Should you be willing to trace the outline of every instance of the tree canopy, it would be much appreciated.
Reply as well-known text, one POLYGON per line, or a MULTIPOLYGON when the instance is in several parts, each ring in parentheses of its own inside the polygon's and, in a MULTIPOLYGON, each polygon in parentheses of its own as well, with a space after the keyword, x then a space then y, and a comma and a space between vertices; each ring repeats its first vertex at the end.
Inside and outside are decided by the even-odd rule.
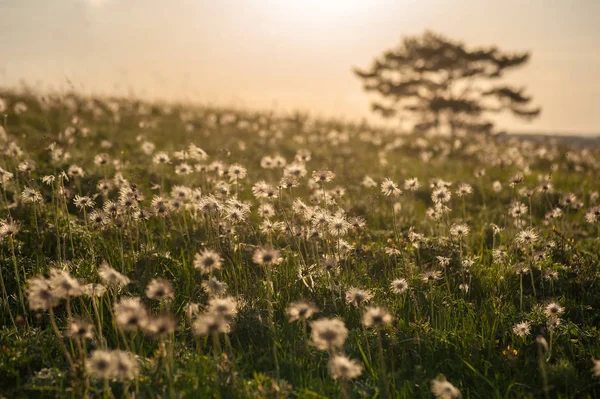
POLYGON ((502 82, 505 72, 525 65, 531 55, 527 52, 510 53, 501 51, 496 46, 469 48, 462 42, 451 40, 437 33, 427 31, 422 35, 405 37, 398 46, 385 52, 374 60, 370 68, 366 70, 355 68, 354 72, 363 82, 365 91, 376 93, 380 99, 371 104, 372 110, 387 118, 412 116, 415 131, 447 131, 453 134, 479 132, 490 133, 494 125, 488 117, 495 113, 508 112, 519 118, 532 119, 540 114, 541 109, 530 105, 532 98, 525 93, 525 88, 508 85, 502 82))

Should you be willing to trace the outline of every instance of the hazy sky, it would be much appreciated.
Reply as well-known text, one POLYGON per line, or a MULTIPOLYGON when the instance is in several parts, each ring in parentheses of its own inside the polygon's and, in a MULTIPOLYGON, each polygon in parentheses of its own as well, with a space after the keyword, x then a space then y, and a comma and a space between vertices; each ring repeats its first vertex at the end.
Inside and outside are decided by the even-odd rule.
POLYGON ((0 0, 0 85, 13 85, 21 79, 45 87, 63 88, 67 79, 85 91, 130 93, 156 98, 183 99, 253 108, 302 109, 317 115, 356 119, 370 115, 367 96, 362 92, 361 83, 351 72, 351 66, 367 67, 374 56, 398 43, 402 35, 421 33, 428 28, 475 45, 497 44, 509 50, 530 50, 533 54, 531 61, 525 68, 508 75, 511 83, 528 85, 530 93, 543 108, 542 116, 533 123, 526 123, 507 117, 500 120, 502 127, 520 131, 599 133, 600 126, 600 0, 289 0, 0 0))

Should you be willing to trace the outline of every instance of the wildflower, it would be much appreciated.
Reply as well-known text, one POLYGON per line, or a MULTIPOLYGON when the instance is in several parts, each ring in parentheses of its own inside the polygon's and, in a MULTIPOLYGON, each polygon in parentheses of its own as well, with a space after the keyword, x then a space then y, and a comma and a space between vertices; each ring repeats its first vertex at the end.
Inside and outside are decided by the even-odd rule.
POLYGON ((174 296, 172 283, 167 280, 163 279, 152 279, 146 288, 146 296, 151 299, 162 300, 166 299, 170 299, 174 296))
POLYGON ((217 270, 221 269, 223 259, 221 258, 219 254, 212 250, 206 249, 200 253, 196 253, 194 261, 194 267, 202 273, 200 274, 210 274, 217 270))
POLYGON ((529 269, 524 263, 520 262, 514 265, 515 271, 517 275, 523 275, 529 272, 529 269))
POLYGON ((305 163, 311 160, 311 153, 309 150, 303 149, 301 149, 296 152, 295 159, 299 162, 305 163))
POLYGON ((169 202, 165 199, 164 198, 159 196, 155 196, 152 200, 151 205, 156 215, 163 216, 167 214, 171 211, 171 206, 169 202))
POLYGON ((64 298, 78 296, 83 294, 82 285, 75 279, 66 271, 55 269, 51 269, 50 274, 49 283, 52 289, 52 293, 59 298, 64 298))
POLYGON ((72 338, 81 339, 93 339, 93 333, 94 327, 92 323, 76 319, 70 323, 67 334, 69 336, 72 338))
POLYGON ((559 303, 553 302, 547 305, 544 309, 544 313, 545 313, 547 317, 557 317, 563 314, 565 309, 558 304, 559 303))
POLYGON ((236 181, 241 180, 245 178, 247 174, 247 169, 238 164, 234 164, 230 166, 229 170, 229 174, 232 180, 236 181))
POLYGON ((389 256, 397 256, 401 255, 401 251, 396 248, 386 247, 384 251, 389 256))
POLYGON ((352 226, 355 230, 357 230, 362 228, 366 226, 366 220, 359 216, 354 216, 356 217, 350 217, 348 220, 348 221, 352 226))
POLYGON ((3 238, 8 236, 9 237, 13 237, 18 233, 20 229, 20 225, 16 222, 9 219, 10 220, 2 221, 0 224, 0 237, 3 238))
POLYGON ((450 264, 451 258, 447 257, 440 256, 436 256, 436 257, 439 262, 441 266, 445 268, 446 267, 450 264))
POLYGON ((347 303, 353 305, 357 308, 368 302, 372 299, 373 295, 370 291, 366 290, 359 289, 359 288, 352 287, 345 292, 345 298, 347 303))
POLYGON ((170 159, 167 153, 164 152, 160 152, 154 155, 152 160, 154 164, 166 164, 170 163, 170 159))
POLYGON ((109 224, 110 220, 110 218, 108 218, 104 212, 96 210, 93 210, 88 216, 89 221, 98 227, 101 228, 109 224))
POLYGON ((578 207, 578 203, 577 196, 573 193, 568 193, 561 198, 559 202, 561 206, 565 207, 576 208, 578 207))
POLYGON ((345 356, 341 355, 335 355, 329 360, 328 367, 330 374, 333 379, 339 379, 350 380, 359 377, 362 373, 362 367, 356 360, 352 360, 345 356))
POLYGON ((95 206, 95 202, 89 197, 76 195, 73 201, 76 206, 80 209, 88 208, 92 208, 95 206))
POLYGON ((49 281, 41 276, 30 278, 29 280, 28 293, 29 307, 33 310, 47 310, 58 305, 59 299, 53 292, 49 281))
POLYGON ((433 281, 439 280, 441 277, 441 272, 439 271, 425 271, 421 276, 422 281, 426 283, 433 281))
POLYGON ((446 203, 451 200, 451 192, 445 187, 439 187, 441 188, 436 188, 432 193, 431 197, 433 202, 437 204, 441 204, 446 203))
POLYGON ((526 215, 528 208, 526 205, 520 202, 515 202, 511 207, 509 210, 509 215, 514 218, 520 218, 526 215))
POLYGON ((331 182, 335 177, 335 173, 332 172, 327 170, 319 170, 317 171, 313 171, 312 176, 313 180, 318 183, 324 183, 331 182))
POLYGON ((492 228, 494 236, 500 233, 505 229, 493 223, 491 223, 490 225, 492 228))
POLYGON ((386 196, 393 196, 395 197, 401 194, 402 194, 402 192, 398 187, 398 185, 388 178, 386 178, 381 184, 381 192, 386 196))
POLYGON ((471 186, 468 184, 464 183, 460 185, 456 191, 456 195, 459 197, 464 197, 469 195, 472 194, 473 190, 471 186))
POLYGON ((455 399, 462 398, 461 392, 454 385, 445 379, 447 378, 441 375, 435 379, 431 381, 431 391, 434 396, 438 399, 455 399))
POLYGON ((591 209, 585 214, 585 219, 588 224, 592 224, 598 222, 600 219, 600 206, 596 206, 591 209))
POLYGON ((347 339, 348 331, 343 321, 338 318, 330 319, 326 318, 322 318, 315 321, 311 322, 311 342, 317 349, 331 352, 342 347, 347 339))
POLYGON ((320 263, 319 265, 322 270, 329 273, 334 273, 334 274, 338 271, 339 267, 338 260, 335 256, 331 255, 324 255, 323 259, 320 263))
POLYGON ((269 218, 275 216, 275 211, 273 205, 272 205, 268 203, 265 203, 260 206, 259 210, 259 215, 264 218, 269 218))
POLYGON ((374 179, 369 176, 365 176, 361 184, 365 187, 368 188, 372 188, 377 186, 377 183, 374 179))
POLYGON ((392 292, 396 294, 400 295, 407 291, 409 287, 407 281, 403 278, 399 278, 401 279, 396 279, 392 281, 390 287, 392 292))
POLYGON ((115 363, 110 351, 102 350, 94 350, 88 360, 86 362, 86 371, 92 378, 97 379, 107 380, 113 376, 115 363))
POLYGON ((76 165, 72 165, 68 168, 67 173, 67 175, 70 177, 83 177, 85 174, 82 168, 76 165))
POLYGON ((554 281, 558 280, 559 278, 559 274, 557 271, 553 270, 548 270, 544 272, 543 277, 545 280, 554 281))
POLYGON ((561 319, 557 316, 550 316, 547 321, 547 325, 550 331, 558 327, 561 323, 561 319))
POLYGON ((516 236, 515 240, 518 244, 523 245, 533 245, 539 238, 539 236, 537 232, 532 228, 527 228, 527 229, 520 231, 516 236))
POLYGON ((339 237, 345 236, 347 234, 348 230, 351 226, 343 217, 335 216, 330 219, 328 223, 329 228, 329 232, 332 236, 339 237))
POLYGON ((502 191, 502 183, 499 181, 495 181, 492 183, 492 187, 494 191, 494 192, 498 193, 502 191))
POLYGON ((85 295, 91 298, 98 297, 102 297, 106 292, 106 287, 101 284, 90 283, 82 287, 84 295, 85 295))
POLYGON ((209 300, 208 307, 209 311, 214 314, 218 315, 223 318, 230 319, 234 318, 237 314, 238 310, 236 300, 232 297, 228 297, 224 298, 213 298, 209 300))
POLYGON ((472 269, 470 268, 474 265, 475 261, 474 259, 464 258, 461 262, 462 267, 467 270, 472 269))
POLYGON ((176 323, 174 319, 170 316, 166 315, 162 315, 148 320, 144 328, 147 333, 155 337, 159 337, 165 335, 171 334, 175 331, 176 323))
POLYGON ((208 294, 212 296, 218 296, 222 295, 226 292, 227 288, 227 284, 218 280, 214 277, 213 277, 206 281, 203 281, 201 285, 204 291, 208 294))
POLYGON ((289 304, 286 310, 288 316, 289 322, 294 322, 300 320, 307 320, 313 316, 317 311, 318 313, 318 308, 314 304, 302 301, 297 301, 289 304))
POLYGON ((517 174, 511 177, 510 179, 510 183, 511 187, 513 187, 523 182, 523 176, 521 173, 517 173, 517 174))
POLYGON ((146 141, 142 143, 141 148, 143 152, 147 155, 151 155, 154 152, 155 148, 155 144, 151 142, 147 141, 146 141))
POLYGON ((211 313, 206 313, 197 317, 192 326, 192 330, 195 335, 202 336, 211 335, 214 333, 230 333, 230 325, 228 321, 222 317, 218 315, 211 313))
POLYGON ((518 336, 522 338, 523 338, 530 334, 530 328, 531 324, 527 321, 523 321, 523 322, 518 323, 513 326, 513 333, 518 336))
POLYGON ((292 177, 296 179, 303 177, 307 174, 307 171, 305 165, 300 163, 293 163, 291 164, 286 166, 284 170, 284 177, 292 177))
POLYGON ((386 309, 379 307, 367 307, 364 312, 362 318, 362 324, 366 327, 373 327, 377 328, 392 324, 393 316, 386 309))
POLYGON ((43 183, 47 185, 52 185, 54 182, 56 178, 54 175, 46 175, 41 178, 42 182, 43 183))
POLYGON ((21 194, 21 198, 24 204, 25 203, 30 204, 34 204, 43 203, 43 198, 40 192, 31 188, 27 187, 25 187, 25 188, 21 194))
POLYGON ((260 265, 268 266, 275 265, 279 265, 283 260, 280 255, 280 252, 272 248, 260 247, 254 253, 253 258, 253 262, 260 265))
POLYGON ((110 157, 109 155, 105 153, 100 153, 102 154, 97 154, 94 158, 94 163, 98 166, 103 166, 107 165, 110 161, 110 157))
POLYGON ((470 230, 467 224, 463 223, 459 223, 461 224, 453 224, 450 229, 450 234, 454 237, 460 239, 462 239, 468 236, 470 230))
POLYGON ((114 307, 115 320, 119 328, 125 331, 134 331, 139 328, 143 328, 147 325, 148 318, 146 310, 142 304, 140 298, 134 297, 135 298, 130 297, 128 298, 122 298, 114 307))
POLYGON ((418 178, 414 177, 416 178, 412 178, 405 180, 404 185, 404 189, 410 191, 417 191, 421 186, 420 182, 419 182, 418 178))
POLYGON ((112 353, 114 374, 113 378, 122 381, 133 380, 137 378, 139 374, 139 364, 137 360, 134 355, 129 352, 124 351, 120 350, 113 350, 112 353))
POLYGON ((200 306, 198 303, 192 302, 188 302, 184 307, 184 311, 187 316, 190 320, 192 320, 199 314, 200 310, 200 306))
POLYGON ((274 222, 268 219, 265 219, 262 223, 260 227, 261 232, 265 234, 274 234, 278 232, 283 230, 285 226, 283 222, 276 221, 274 222))

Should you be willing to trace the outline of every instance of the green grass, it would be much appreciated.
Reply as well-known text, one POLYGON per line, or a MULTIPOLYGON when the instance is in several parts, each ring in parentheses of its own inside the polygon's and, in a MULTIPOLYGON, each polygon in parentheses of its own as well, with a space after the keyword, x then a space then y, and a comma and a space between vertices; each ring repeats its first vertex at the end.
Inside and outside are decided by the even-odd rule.
POLYGON ((195 397, 246 398, 281 397, 314 398, 361 397, 432 398, 431 381, 441 374, 462 392, 463 398, 592 398, 600 396, 600 387, 592 369, 600 353, 599 224, 586 222, 584 215, 596 206, 592 193, 600 190, 600 148, 500 137, 439 138, 402 135, 363 126, 226 110, 145 104, 130 100, 89 99, 66 93, 41 100, 34 94, 2 90, 0 97, 7 105, 1 167, 14 176, 2 185, 1 218, 19 223, 17 235, 2 234, 0 264, 7 300, 3 293, 0 316, 0 392, 7 397, 195 397), (252 214, 231 233, 223 213, 200 211, 190 199, 186 209, 139 221, 124 207, 102 229, 95 226, 73 202, 75 195, 92 197, 98 210, 109 200, 119 201, 119 189, 115 187, 105 196, 97 190, 97 183, 118 173, 145 196, 138 208, 150 210, 154 195, 170 196, 172 186, 201 188, 203 197, 214 193, 222 204, 234 196, 250 205, 252 214), (238 315, 230 322, 231 332, 215 337, 195 337, 184 307, 192 301, 204 308, 210 298, 201 285, 207 278, 194 269, 194 255, 204 249, 214 249, 223 259, 223 267, 213 275, 228 286, 227 293, 238 301, 238 315), (53 310, 58 330, 52 328, 50 311, 30 309, 27 287, 32 276, 48 276, 52 268, 64 269, 83 283, 102 283, 97 270, 104 260, 132 281, 96 299, 97 313, 89 296, 61 299, 53 310), (310 345, 310 323, 288 323, 286 307, 298 299, 314 303, 320 310, 312 319, 340 317, 349 331, 342 352, 362 365, 362 375, 346 383, 332 379, 328 370, 329 354, 310 345), (353 248, 341 251, 338 239, 320 228, 321 237, 313 240, 284 231, 270 235, 261 232, 260 204, 271 203, 276 214, 269 218, 299 231, 313 225, 292 210, 296 197, 331 214, 343 209, 347 217, 362 216, 367 224, 343 237, 353 248), (167 314, 176 320, 176 331, 158 338, 146 332, 124 333, 115 325, 112 308, 119 297, 139 296, 151 315, 167 314), (261 179, 277 187, 283 169, 261 169, 262 157, 280 155, 290 164, 299 148, 311 151, 298 187, 280 190, 278 200, 255 199, 251 187, 261 179), (126 350, 135 354, 140 373, 130 381, 97 380, 85 370, 93 351, 101 348, 126 350), (247 168, 247 176, 236 184, 214 170, 176 175, 176 153, 192 143, 208 152, 208 160, 186 160, 191 165, 239 164, 247 168), (430 183, 439 178, 452 183, 451 210, 437 222, 425 215, 432 205, 430 183), (406 178, 418 177, 423 187, 390 200, 378 187, 367 188, 360 183, 367 174, 379 183, 388 176, 402 188, 406 178), (345 188, 345 196, 323 203, 323 188, 309 185, 311 172, 328 168, 337 175, 324 189, 345 188), (394 322, 380 329, 363 328, 361 320, 367 306, 381 306, 393 314, 394 322), (146 286, 154 278, 165 278, 173 284, 174 298, 161 302, 146 298, 146 286), (80 340, 68 337, 69 313, 94 324, 93 338, 80 340), (252 262, 256 248, 272 245, 284 258, 280 265, 265 268, 252 262), (345 293, 351 286, 371 291, 374 297, 360 309, 346 303, 345 293), (140 146, 147 140, 170 155, 172 164, 156 166, 140 146), (549 327, 543 307, 557 301, 564 309, 557 327, 549 327), (534 246, 517 245, 515 235, 531 225, 540 237, 534 246), (528 206, 522 227, 516 227, 508 209, 517 200, 528 206), (525 197, 520 188, 535 189, 551 172, 554 191, 525 197), (26 186, 40 192, 43 204, 27 204, 20 196, 26 186), (325 254, 339 259, 339 273, 328 273, 321 269, 325 254), (471 232, 462 240, 450 236, 451 225, 466 222, 471 232), (400 295, 391 292, 390 283, 396 278, 406 278, 410 290, 400 295), (523 339, 512 332, 514 324, 530 321, 530 334, 523 339), (567 193, 574 193, 582 205, 575 210, 560 204, 567 193), (47 147, 52 143, 69 153, 69 159, 53 159, 47 147), (59 178, 73 164, 85 170, 84 177, 59 178), (474 191, 463 200, 454 193, 461 183, 469 183, 474 191), (111 156, 109 165, 97 166, 93 158, 102 152, 111 156), (423 282, 424 271, 440 271, 440 280, 423 282), (530 268, 521 281, 513 266, 521 262, 530 268), (536 339, 542 335, 551 347, 540 355, 536 339), (417 249, 411 241, 411 229, 425 236, 417 249), (560 206, 563 216, 546 221, 546 213, 560 206), (511 189, 510 177, 523 172, 523 182, 511 189), (36 163, 33 171, 18 171, 24 160, 36 163), (217 193, 221 182, 230 182, 228 196, 217 193), (505 251, 505 261, 493 260, 493 250, 505 251), (27 105, 26 112, 16 113, 13 106, 20 101, 27 105), (394 228, 392 210, 394 201, 400 204, 394 228), (50 186, 40 180, 50 174, 57 178, 50 186), (491 188, 495 179, 503 184, 500 193, 491 188), (440 266, 439 256, 450 258, 447 267, 440 266), (461 266, 464 259, 474 260, 470 269, 461 266), (492 223, 504 229, 494 236, 492 223), (483 177, 474 176, 479 168, 487 170, 483 177), (23 151, 14 157, 14 143, 23 151))

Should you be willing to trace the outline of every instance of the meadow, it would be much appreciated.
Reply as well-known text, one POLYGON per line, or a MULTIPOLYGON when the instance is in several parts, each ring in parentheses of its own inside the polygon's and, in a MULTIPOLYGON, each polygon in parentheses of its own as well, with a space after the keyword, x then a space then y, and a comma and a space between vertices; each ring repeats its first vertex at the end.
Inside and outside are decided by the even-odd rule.
POLYGON ((40 95, 30 91, 0 90, 0 114, 6 114, 0 129, 1 222, 0 227, 0 397, 212 398, 600 398, 600 264, 600 148, 596 144, 521 137, 476 135, 449 137, 405 134, 358 124, 314 120, 302 114, 283 115, 178 104, 150 104, 133 99, 91 98, 71 93, 40 95))

